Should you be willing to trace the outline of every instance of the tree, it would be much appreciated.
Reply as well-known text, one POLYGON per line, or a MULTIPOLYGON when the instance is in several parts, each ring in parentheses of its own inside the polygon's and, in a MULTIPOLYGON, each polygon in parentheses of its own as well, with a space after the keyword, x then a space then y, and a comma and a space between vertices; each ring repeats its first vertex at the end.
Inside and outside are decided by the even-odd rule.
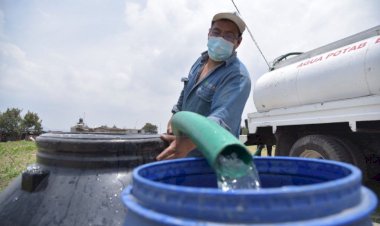
POLYGON ((2 134, 2 136, 5 136, 7 140, 15 140, 20 138, 21 136, 21 127, 22 119, 20 115, 21 110, 17 108, 13 108, 9 109, 9 107, 5 112, 0 115, 0 131, 2 134))
POLYGON ((17 140, 28 134, 32 134, 37 135, 41 134, 42 130, 42 125, 41 127, 42 120, 40 120, 38 114, 28 111, 22 119, 20 114, 22 110, 17 108, 9 108, 3 113, 0 112, 0 141, 13 140, 17 140))
POLYGON ((150 123, 146 123, 142 128, 142 130, 146 131, 144 132, 146 133, 157 134, 157 126, 150 123))
POLYGON ((42 124, 41 126, 42 120, 40 120, 38 115, 35 113, 28 111, 25 115, 23 120, 22 123, 22 129, 24 133, 29 134, 35 134, 37 135, 41 133, 42 131, 42 124))

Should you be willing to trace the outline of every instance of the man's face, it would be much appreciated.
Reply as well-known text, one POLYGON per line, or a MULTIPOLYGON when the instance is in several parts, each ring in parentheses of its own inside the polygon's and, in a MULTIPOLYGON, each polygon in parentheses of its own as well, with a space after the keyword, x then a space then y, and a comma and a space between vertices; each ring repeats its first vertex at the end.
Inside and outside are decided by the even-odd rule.
POLYGON ((212 26, 209 30, 208 36, 221 37, 222 37, 226 40, 234 44, 234 51, 240 44, 242 39, 239 36, 239 31, 237 25, 231 21, 227 20, 219 20, 214 22, 212 26))

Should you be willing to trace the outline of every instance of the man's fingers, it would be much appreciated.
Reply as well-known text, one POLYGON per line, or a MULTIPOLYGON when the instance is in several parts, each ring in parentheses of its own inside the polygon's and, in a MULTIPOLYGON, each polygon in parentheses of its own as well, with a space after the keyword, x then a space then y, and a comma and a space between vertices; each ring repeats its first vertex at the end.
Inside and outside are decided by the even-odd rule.
POLYGON ((169 156, 174 155, 175 155, 175 149, 176 145, 174 140, 173 142, 171 142, 169 146, 156 157, 157 160, 163 160, 168 158, 169 156))
POLYGON ((161 161, 159 160, 164 160, 168 154, 167 151, 164 151, 160 153, 156 158, 156 160, 161 161))
POLYGON ((165 160, 173 159, 178 158, 177 155, 177 153, 176 152, 172 152, 171 151, 164 153, 165 152, 159 153, 161 154, 156 157, 156 158, 158 161, 165 160))
POLYGON ((178 158, 176 153, 172 153, 174 154, 169 155, 164 159, 166 160, 174 159, 178 158))
POLYGON ((174 135, 162 134, 160 136, 161 141, 162 139, 166 145, 166 146, 170 146, 173 141, 175 141, 175 137, 174 135))
POLYGON ((170 142, 175 140, 175 136, 174 135, 166 134, 162 134, 161 133, 160 138, 165 141, 170 142))

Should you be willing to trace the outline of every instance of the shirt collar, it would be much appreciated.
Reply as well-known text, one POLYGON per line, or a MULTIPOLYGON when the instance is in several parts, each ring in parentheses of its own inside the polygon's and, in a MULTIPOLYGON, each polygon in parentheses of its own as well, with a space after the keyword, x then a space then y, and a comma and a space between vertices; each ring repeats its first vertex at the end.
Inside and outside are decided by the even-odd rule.
MULTIPOLYGON (((226 66, 230 65, 237 57, 237 53, 235 50, 232 55, 225 61, 224 60, 225 66, 226 66)), ((209 55, 208 57, 208 51, 205 51, 201 53, 201 63, 205 63, 208 59, 209 55)))

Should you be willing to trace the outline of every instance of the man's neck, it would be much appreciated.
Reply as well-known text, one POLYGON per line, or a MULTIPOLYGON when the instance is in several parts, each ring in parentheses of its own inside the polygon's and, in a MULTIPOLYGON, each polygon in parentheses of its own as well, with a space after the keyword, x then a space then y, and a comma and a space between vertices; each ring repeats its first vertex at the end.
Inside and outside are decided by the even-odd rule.
POLYGON ((223 63, 223 61, 215 61, 210 58, 209 57, 206 64, 209 69, 210 67, 210 69, 215 67, 218 66, 218 65, 223 63))
POLYGON ((219 65, 223 63, 223 61, 217 62, 219 61, 214 61, 209 58, 208 59, 207 61, 202 69, 202 70, 199 76, 198 75, 197 83, 201 82, 209 73, 210 71, 214 69, 219 65))

